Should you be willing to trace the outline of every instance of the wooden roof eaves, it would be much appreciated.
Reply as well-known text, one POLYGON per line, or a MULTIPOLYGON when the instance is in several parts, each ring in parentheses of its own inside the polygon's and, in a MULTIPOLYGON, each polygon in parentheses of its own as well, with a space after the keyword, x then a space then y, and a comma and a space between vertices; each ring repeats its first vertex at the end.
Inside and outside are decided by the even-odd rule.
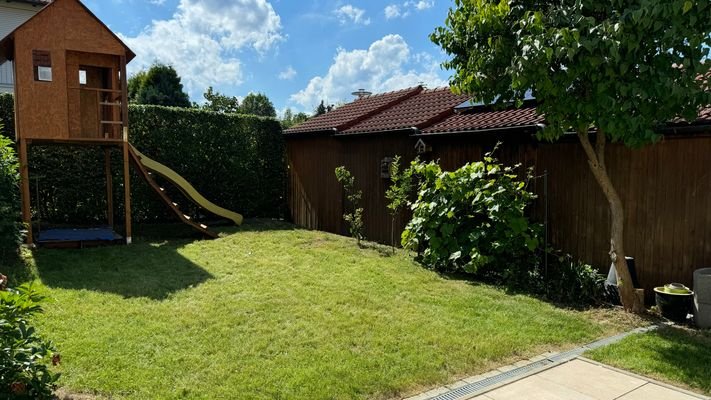
POLYGON ((313 131, 304 131, 288 133, 286 132, 282 132, 282 136, 286 139, 287 138, 299 138, 321 136, 327 136, 331 135, 332 136, 338 134, 337 128, 326 128, 313 131))

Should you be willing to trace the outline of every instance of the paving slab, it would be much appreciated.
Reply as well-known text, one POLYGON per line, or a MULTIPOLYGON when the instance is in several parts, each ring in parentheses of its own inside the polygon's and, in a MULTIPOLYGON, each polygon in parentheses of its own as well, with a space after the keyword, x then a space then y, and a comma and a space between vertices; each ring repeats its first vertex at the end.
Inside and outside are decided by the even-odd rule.
POLYGON ((482 400, 540 399, 605 400, 698 400, 707 398, 664 384, 592 361, 582 358, 577 358, 533 374, 529 376, 482 393, 472 398, 482 400))
POLYGON ((629 392, 648 383, 644 380, 614 371, 599 365, 576 359, 554 368, 539 373, 538 376, 549 381, 556 383, 578 392, 599 400, 608 400, 615 399, 629 392))
POLYGON ((698 400, 698 398, 663 386, 652 383, 648 383, 643 386, 619 398, 621 400, 698 400))
POLYGON ((484 395, 494 400, 512 400, 516 399, 543 400, 596 400, 592 397, 581 393, 559 384, 544 379, 538 376, 534 375, 494 390, 484 395))

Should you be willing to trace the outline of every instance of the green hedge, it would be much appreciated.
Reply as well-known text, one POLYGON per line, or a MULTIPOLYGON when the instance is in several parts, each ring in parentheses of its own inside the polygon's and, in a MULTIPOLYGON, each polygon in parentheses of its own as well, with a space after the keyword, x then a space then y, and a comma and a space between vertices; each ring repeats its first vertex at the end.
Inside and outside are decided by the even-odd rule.
MULTIPOLYGON (((156 106, 131 105, 129 111, 131 143, 148 156, 172 168, 190 182, 206 197, 217 204, 241 213, 247 217, 284 218, 286 208, 285 201, 286 176, 285 149, 279 122, 273 119, 243 115, 216 113, 194 109, 171 108, 156 106)), ((29 155, 32 186, 32 206, 44 222, 98 224, 106 221, 106 205, 103 152, 99 147, 31 146, 29 155)), ((173 221, 174 216, 134 171, 132 175, 132 211, 134 222, 173 221)), ((123 182, 120 151, 112 149, 114 191, 117 223, 123 213, 123 182)), ((174 201, 187 213, 201 219, 199 211, 176 190, 165 184, 174 201)), ((0 95, 0 118, 12 115, 12 96, 0 95)))

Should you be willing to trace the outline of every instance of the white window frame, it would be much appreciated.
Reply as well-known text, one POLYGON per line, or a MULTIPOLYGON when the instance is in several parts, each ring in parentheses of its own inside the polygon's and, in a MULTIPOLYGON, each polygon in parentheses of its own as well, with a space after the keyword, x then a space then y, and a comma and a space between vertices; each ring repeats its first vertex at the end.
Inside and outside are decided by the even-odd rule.
POLYGON ((38 81, 49 82, 53 81, 52 80, 52 67, 41 66, 37 66, 37 71, 38 81))

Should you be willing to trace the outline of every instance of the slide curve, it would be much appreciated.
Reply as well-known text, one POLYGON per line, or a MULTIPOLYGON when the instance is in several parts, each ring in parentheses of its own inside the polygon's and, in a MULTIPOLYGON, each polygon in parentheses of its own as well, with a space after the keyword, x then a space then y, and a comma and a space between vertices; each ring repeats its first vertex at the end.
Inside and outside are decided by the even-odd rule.
POLYGON ((231 220, 237 225, 241 225, 243 221, 243 216, 239 214, 218 206, 208 200, 199 193, 188 181, 171 169, 164 165, 140 153, 134 146, 129 144, 132 150, 138 157, 141 163, 145 168, 154 172, 173 183, 180 188, 183 193, 199 206, 212 213, 221 217, 231 220))

